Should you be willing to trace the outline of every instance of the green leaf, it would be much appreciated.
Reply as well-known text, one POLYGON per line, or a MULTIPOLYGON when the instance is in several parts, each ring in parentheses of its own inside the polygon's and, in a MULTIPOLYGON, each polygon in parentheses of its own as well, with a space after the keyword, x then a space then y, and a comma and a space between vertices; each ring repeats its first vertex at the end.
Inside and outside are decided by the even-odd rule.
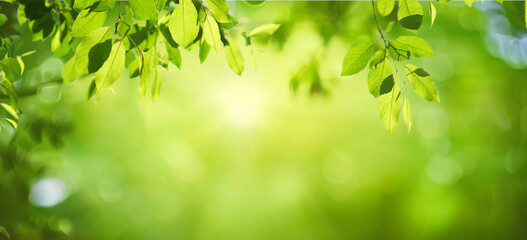
POLYGON ((264 24, 253 29, 247 36, 250 37, 255 37, 271 35, 282 25, 278 24, 275 24, 272 23, 268 24, 264 24))
POLYGON ((73 24, 72 28, 71 33, 73 37, 83 37, 87 35, 104 24, 108 12, 90 12, 88 8, 80 12, 73 24))
POLYGON ((9 239, 10 239, 10 236, 8 232, 5 227, 1 226, 0 227, 0 233, 1 233, 9 239))
POLYGON ((379 108, 380 116, 382 122, 388 131, 390 134, 394 128, 397 124, 399 119, 400 112, 402 107, 402 103, 400 91, 397 85, 394 85, 392 89, 389 93, 384 94, 380 96, 379 104, 379 108))
POLYGON ((22 71, 21 67, 18 61, 14 58, 12 58, 8 57, 1 60, 0 61, 0 69, 4 72, 6 80, 13 82, 20 80, 21 75, 22 71))
POLYGON ((96 95, 99 96, 101 91, 111 86, 121 75, 124 68, 125 62, 125 48, 122 41, 118 41, 113 45, 109 56, 100 69, 96 72, 95 76, 96 90, 96 95))
POLYGON ((384 31, 387 33, 391 32, 393 28, 394 24, 395 26, 395 21, 390 21, 386 27, 384 31))
POLYGON ((202 64, 204 63, 209 53, 211 47, 205 42, 204 42, 200 44, 199 55, 201 65, 202 64))
POLYGON ((153 1, 155 0, 129 0, 129 5, 133 12, 134 17, 139 20, 146 20, 155 19, 157 16, 156 6, 156 2, 153 1))
POLYGON ((216 51, 220 46, 221 42, 221 38, 218 25, 217 23, 212 16, 208 15, 207 15, 205 19, 204 25, 203 28, 203 37, 206 42, 216 51))
POLYGON ((371 69, 380 63, 385 59, 386 55, 386 53, 384 49, 382 50, 378 50, 371 58, 370 65, 370 69, 371 69))
POLYGON ((154 80, 152 84, 152 100, 155 102, 158 97, 160 93, 160 90, 162 82, 161 74, 160 74, 159 70, 156 70, 155 72, 155 76, 154 80))
POLYGON ((87 8, 91 6, 95 3, 99 1, 100 0, 75 0, 74 3, 73 7, 77 9, 83 9, 87 8))
POLYGON ((471 7, 474 2, 478 2, 480 0, 464 0, 464 2, 465 2, 467 6, 471 7))
POLYGON ((411 56, 420 57, 424 58, 425 57, 430 57, 434 55, 436 55, 435 54, 430 45, 424 40, 418 37, 412 36, 403 36, 396 39, 400 42, 401 42, 409 47, 408 48, 410 51, 411 56))
POLYGON ((408 60, 410 57, 410 51, 409 47, 405 44, 397 40, 389 40, 389 44, 388 49, 390 55, 393 59, 397 61, 408 60))
POLYGON ((91 11, 99 12, 103 11, 107 11, 113 9, 115 6, 115 0, 103 0, 95 4, 91 7, 91 11))
POLYGON ((236 74, 241 76, 242 73, 244 69, 244 61, 243 56, 239 48, 234 41, 228 39, 229 44, 225 46, 225 56, 229 66, 236 74))
POLYGON ((133 19, 133 13, 131 9, 127 6, 125 6, 125 11, 124 15, 119 22, 117 29, 117 32, 120 37, 121 35, 121 37, 126 35, 132 25, 133 19))
POLYGON ((430 27, 432 27, 435 21, 437 15, 437 11, 433 3, 431 2, 429 2, 430 12, 431 19, 431 23, 430 27))
POLYGON ((410 132, 412 125, 411 109, 408 98, 405 98, 403 112, 404 121, 407 127, 408 131, 409 132, 410 132))
POLYGON ((346 55, 344 59, 343 64, 341 75, 344 76, 349 76, 357 73, 364 69, 368 63, 369 60, 372 56, 374 52, 374 44, 370 44, 362 43, 352 48, 346 55))
POLYGON ((422 69, 408 63, 405 68, 406 68, 406 73, 412 86, 417 94, 427 101, 433 101, 439 103, 440 100, 437 89, 430 76, 427 72, 422 69))
POLYGON ((69 83, 77 79, 78 75, 75 65, 75 58, 71 58, 64 66, 62 73, 63 82, 66 84, 67 83, 69 83))
POLYGON ((75 59, 75 67, 78 74, 81 75, 88 73, 93 73, 100 69, 108 57, 111 50, 112 44, 112 38, 111 31, 109 27, 102 27, 92 32, 81 41, 76 50, 75 59))
POLYGON ((168 26, 170 32, 175 42, 184 47, 186 47, 196 38, 199 31, 199 27, 197 23, 198 15, 195 7, 191 0, 180 0, 180 3, 176 7, 169 19, 168 26))
POLYGON ((157 64, 158 64, 157 60, 154 56, 150 55, 155 53, 152 51, 150 51, 145 53, 141 55, 140 71, 140 86, 138 90, 138 92, 140 100, 145 96, 152 80, 152 74, 156 69, 157 64))
POLYGON ((417 0, 399 0, 398 18, 400 25, 408 29, 415 30, 419 29, 422 23, 423 13, 422 8, 420 4, 417 0))
POLYGON ((174 65, 180 69, 181 68, 182 60, 180 52, 178 48, 179 47, 172 47, 167 41, 166 46, 166 47, 169 57, 169 61, 173 63, 174 65))
POLYGON ((391 91, 393 87, 394 83, 394 79, 390 64, 389 63, 388 58, 386 58, 378 64, 369 72, 368 77, 368 87, 370 92, 374 97, 378 97, 383 94, 385 94, 391 91))
POLYGON ((14 129, 15 130, 17 130, 18 126, 17 122, 13 120, 8 118, 4 118, 4 120, 10 124, 14 129))
POLYGON ((395 0, 378 0, 377 4, 377 8, 381 16, 385 17, 390 14, 393 10, 395 5, 395 0))
POLYGON ((1 26, 8 20, 6 16, 6 15, 0 13, 0 26, 1 26))
POLYGON ((4 103, 0 103, 1 106, 11 115, 16 119, 18 120, 18 118, 19 118, 16 110, 11 107, 11 106, 4 103))
POLYGON ((224 23, 230 23, 231 21, 228 11, 229 11, 229 4, 224 0, 206 0, 209 9, 212 13, 217 22, 224 23))

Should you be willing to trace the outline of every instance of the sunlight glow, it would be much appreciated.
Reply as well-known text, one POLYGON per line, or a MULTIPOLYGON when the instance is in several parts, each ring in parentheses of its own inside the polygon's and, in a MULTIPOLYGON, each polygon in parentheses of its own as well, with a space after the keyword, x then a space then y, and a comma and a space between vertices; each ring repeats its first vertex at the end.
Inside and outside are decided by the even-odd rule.
POLYGON ((216 101, 222 114, 226 119, 229 122, 238 127, 248 127, 253 126, 261 120, 263 116, 266 99, 265 96, 260 87, 254 84, 244 83, 239 83, 237 84, 233 84, 227 85, 216 92, 214 100, 216 101))

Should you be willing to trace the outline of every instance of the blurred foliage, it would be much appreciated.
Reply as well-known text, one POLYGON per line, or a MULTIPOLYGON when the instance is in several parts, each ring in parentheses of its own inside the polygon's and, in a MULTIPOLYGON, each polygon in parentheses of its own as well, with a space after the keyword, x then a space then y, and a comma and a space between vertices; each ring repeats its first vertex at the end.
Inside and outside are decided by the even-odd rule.
MULTIPOLYGON (((137 104, 139 79, 125 77, 114 85, 115 93, 103 92, 99 103, 84 103, 84 94, 92 79, 81 78, 70 84, 60 84, 65 59, 57 59, 48 50, 52 39, 33 42, 26 24, 19 31, 15 55, 38 50, 24 59, 26 68, 17 86, 21 110, 18 132, 6 127, 0 135, 0 223, 13 239, 487 239, 522 239, 527 233, 525 220, 527 195, 526 151, 527 147, 527 86, 525 69, 511 66, 486 52, 486 16, 478 10, 455 3, 437 5, 437 19, 432 29, 423 27, 418 34, 435 48, 436 56, 424 59, 412 59, 410 63, 425 67, 434 78, 441 93, 441 104, 434 105, 419 101, 413 103, 415 128, 409 135, 403 126, 396 127, 390 136, 382 129, 376 110, 377 102, 369 95, 365 72, 345 79, 339 77, 341 61, 352 46, 376 38, 376 33, 369 2, 266 2, 257 7, 240 2, 231 6, 239 22, 239 40, 257 26, 270 22, 281 23, 274 35, 251 39, 252 47, 240 49, 245 56, 253 54, 259 70, 247 68, 243 80, 232 76, 221 53, 210 52, 207 62, 200 66, 199 51, 180 52, 188 60, 182 63, 180 72, 173 66, 159 72, 165 79, 162 93, 155 104, 145 101, 137 104), (289 94, 296 76, 299 90, 327 96, 321 99, 289 94)), ((505 2, 502 13, 513 20, 518 3, 505 2)), ((395 26, 389 34, 397 39, 403 30, 395 26)), ((383 30, 389 20, 379 20, 383 30)), ((423 26, 429 26, 430 19, 425 16, 423 26)), ((409 99, 419 98, 411 92, 409 99)), ((517 25, 517 33, 525 32, 517 25)))

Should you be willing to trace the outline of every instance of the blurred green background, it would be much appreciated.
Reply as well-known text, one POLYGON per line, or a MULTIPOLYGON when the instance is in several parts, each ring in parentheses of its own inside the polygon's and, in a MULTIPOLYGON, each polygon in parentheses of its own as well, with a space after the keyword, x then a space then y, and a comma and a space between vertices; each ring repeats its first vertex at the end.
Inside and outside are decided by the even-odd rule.
MULTIPOLYGON (((183 52, 183 70, 164 71, 160 98, 154 104, 148 98, 139 103, 137 93, 138 79, 123 77, 112 86, 116 93, 105 91, 99 102, 83 103, 89 79, 81 79, 66 85, 60 84, 62 61, 43 50, 27 58, 26 65, 36 67, 25 72, 21 87, 31 93, 20 103, 23 110, 18 133, 3 128, 0 141, 3 163, 0 167, 0 225, 5 226, 13 239, 485 239, 524 239, 527 235, 527 172, 525 166, 527 143, 527 72, 523 66, 512 66, 488 53, 486 40, 488 15, 459 3, 437 4, 438 18, 430 30, 428 13, 419 35, 430 43, 437 56, 413 62, 428 70, 438 87, 442 104, 428 103, 409 91, 415 126, 409 134, 401 122, 390 136, 379 119, 377 101, 367 92, 367 72, 351 77, 339 77, 342 59, 352 45, 373 39, 376 35, 369 2, 268 2, 257 8, 240 2, 231 2, 233 12, 240 22, 240 30, 268 22, 282 23, 281 28, 272 38, 260 40, 254 48, 257 71, 249 65, 249 49, 243 48, 247 66, 242 78, 229 71, 222 52, 212 52, 204 64, 200 66, 197 51, 183 52), (304 65, 314 68, 328 94, 312 96, 305 92, 291 93, 288 82, 304 65)), ((32 48, 49 49, 49 42, 33 43, 28 40, 19 52, 32 48)), ((516 9, 519 3, 505 2, 505 9, 516 9)), ((504 9, 503 15, 512 19, 519 17, 504 9)), ((393 34, 413 34, 396 28, 393 34)))

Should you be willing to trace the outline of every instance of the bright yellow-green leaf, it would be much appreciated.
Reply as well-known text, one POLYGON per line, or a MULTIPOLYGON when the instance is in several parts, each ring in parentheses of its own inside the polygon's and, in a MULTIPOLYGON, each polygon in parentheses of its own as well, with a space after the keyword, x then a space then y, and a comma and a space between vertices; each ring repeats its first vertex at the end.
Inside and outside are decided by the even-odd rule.
POLYGON ((13 82, 20 80, 22 69, 19 62, 14 58, 8 57, 1 60, 0 61, 0 70, 4 71, 5 77, 8 81, 13 82))
POLYGON ((196 38, 199 31, 199 27, 197 23, 198 15, 195 7, 191 0, 180 0, 180 3, 176 7, 171 16, 168 23, 168 27, 171 34, 175 42, 184 47, 187 47, 196 38))
POLYGON ((343 76, 347 76, 355 74, 359 72, 366 67, 370 58, 371 58, 373 54, 375 49, 374 44, 370 44, 362 43, 352 48, 346 55, 344 59, 343 64, 341 75, 343 76))
POLYGON ((119 36, 124 36, 130 28, 132 26, 133 18, 133 13, 131 9, 127 6, 125 6, 125 11, 124 15, 119 22, 117 29, 117 34, 118 32, 119 36))
POLYGON ((380 15, 384 17, 388 15, 393 11, 395 4, 395 0, 378 0, 377 4, 377 8, 380 14, 380 15))
POLYGON ((206 42, 215 50, 218 51, 216 50, 220 47, 221 41, 221 36, 219 30, 218 24, 217 23, 212 16, 208 15, 207 14, 203 27, 203 37, 206 42))
POLYGON ((96 72, 95 77, 96 89, 96 93, 95 95, 99 96, 101 91, 111 86, 121 75, 124 68, 125 62, 125 53, 126 55, 125 47, 122 42, 123 41, 118 41, 113 45, 109 56, 100 69, 96 72))
POLYGON ((138 92, 140 100, 146 96, 146 94, 152 80, 152 75, 156 69, 158 63, 157 59, 151 54, 155 54, 154 50, 149 52, 145 52, 141 57, 140 70, 140 86, 138 90, 138 92))
POLYGON ((14 109, 9 105, 4 103, 0 103, 1 106, 10 114, 16 119, 18 119, 18 115, 16 110, 14 109))
POLYGON ((411 109, 408 98, 405 98, 404 104, 403 113, 404 120, 408 130, 409 133, 410 131, 412 126, 412 122, 411 109))
POLYGON ((239 48, 234 41, 228 39, 229 45, 225 46, 225 53, 226 59, 230 68, 238 75, 241 75, 244 69, 244 61, 243 56, 239 48))
POLYGON ((62 73, 63 82, 66 84, 67 83, 69 83, 77 79, 78 75, 75 65, 75 58, 71 58, 64 66, 62 73))
POLYGON ((92 5, 98 1, 100 0, 75 0, 74 3, 73 7, 77 9, 84 9, 91 6, 92 5))
POLYGON ((410 57, 410 51, 409 47, 405 44, 397 40, 388 40, 389 44, 388 51, 390 55, 394 60, 399 61, 408 60, 410 57))
POLYGON ((401 42, 407 46, 410 51, 410 56, 420 57, 424 58, 425 57, 430 57, 434 55, 436 55, 435 54, 430 45, 424 40, 418 37, 412 36, 402 36, 396 39, 400 42, 401 42))
POLYGON ((280 26, 280 24, 275 24, 271 23, 269 24, 264 24, 253 29, 247 36, 252 37, 264 36, 268 35, 272 35, 280 26))
POLYGON ((431 23, 430 27, 432 27, 435 21, 437 15, 437 11, 433 3, 431 2, 429 2, 430 9, 431 23))
POLYGON ((427 72, 422 69, 408 63, 405 68, 406 68, 406 73, 410 82, 416 93, 424 99, 428 101, 433 101, 439 103, 440 100, 437 89, 435 85, 431 79, 431 76, 427 72))
POLYGON ((378 97, 383 94, 388 93, 392 88, 394 84, 394 80, 393 75, 390 64, 387 57, 379 63, 375 65, 371 70, 368 75, 368 87, 371 93, 374 97, 378 97))
POLYGON ((399 3, 398 16, 399 24, 407 29, 416 30, 422 25, 423 12, 422 8, 420 4, 417 0, 400 0, 399 3))
POLYGON ((18 127, 18 126, 17 122, 13 120, 8 118, 4 118, 4 120, 10 124, 16 131, 18 127))
POLYGON ((6 229, 5 227, 1 226, 0 227, 0 233, 1 233, 9 239, 10 239, 10 235, 6 229))
POLYGON ((402 101, 400 91, 397 85, 394 85, 391 91, 387 93, 380 96, 379 102, 379 106, 380 118, 382 122, 388 131, 390 134, 394 128, 397 124, 399 120, 399 117, 402 106, 402 101))
POLYGON ((75 20, 73 24, 71 33, 73 37, 83 37, 87 35, 104 24, 108 12, 90 12, 89 9, 83 9, 79 14, 75 20))
POLYGON ((76 50, 75 59, 75 66, 76 70, 79 75, 96 72, 101 67, 108 57, 111 50, 112 44, 112 38, 111 31, 109 27, 102 27, 93 31, 87 36, 86 36, 78 46, 76 50))
POLYGON ((225 1, 227 0, 206 0, 209 9, 212 13, 217 22, 224 23, 229 23, 231 22, 228 11, 229 11, 229 4, 225 1))
POLYGON ((157 3, 153 0, 129 0, 129 5, 133 12, 134 17, 139 20, 144 20, 155 19, 157 15, 156 4, 157 3))

